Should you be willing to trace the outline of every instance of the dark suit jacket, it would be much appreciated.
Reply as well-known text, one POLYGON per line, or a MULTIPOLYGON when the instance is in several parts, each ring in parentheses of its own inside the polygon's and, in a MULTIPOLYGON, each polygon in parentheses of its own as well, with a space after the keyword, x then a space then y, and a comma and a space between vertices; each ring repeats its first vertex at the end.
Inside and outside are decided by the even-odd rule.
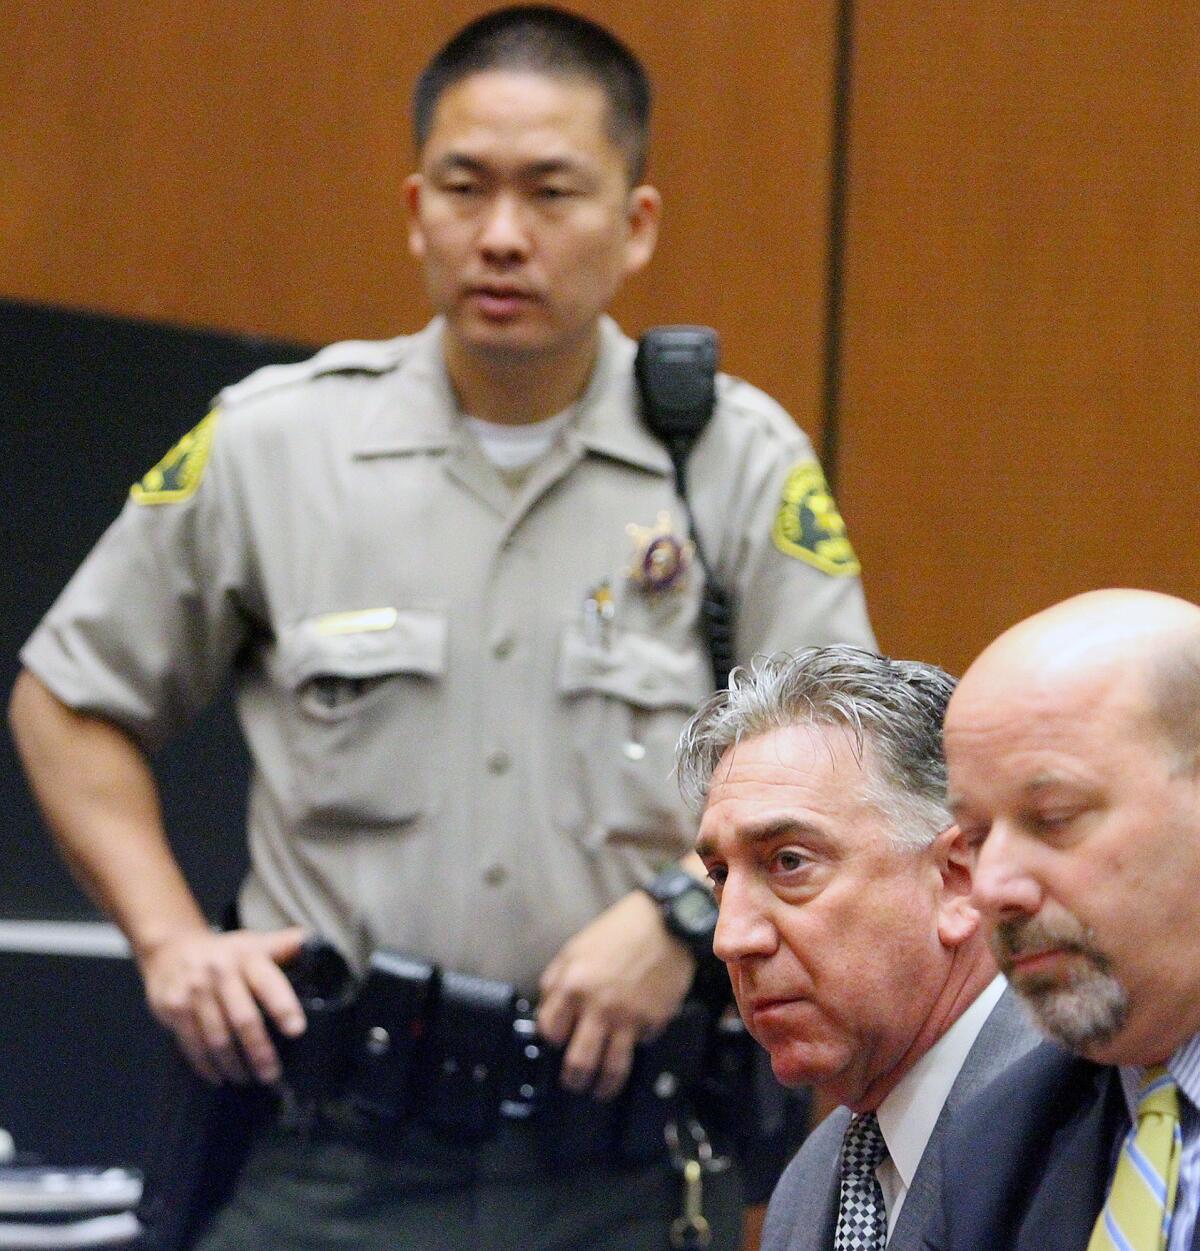
MULTIPOLYGON (((926 1225, 938 1208, 941 1188, 941 1160, 937 1147, 958 1110, 1005 1068, 1036 1045, 1038 1037, 1024 1015, 1012 992, 1007 989, 987 1018, 963 1064, 933 1130, 889 1241, 889 1251, 918 1251, 926 1225)), ((851 1114, 843 1107, 831 1113, 811 1135, 782 1176, 771 1199, 763 1229, 762 1251, 828 1251, 833 1245, 839 1202, 840 1145, 851 1114)))
POLYGON ((1114 1145, 1130 1123, 1117 1069, 1093 1064, 1046 1042, 1004 1073, 961 1113, 943 1144, 943 1167, 950 1182, 943 1188, 940 1218, 931 1223, 925 1246, 933 1251, 1084 1251, 1104 1201, 1111 1173, 1114 1145))

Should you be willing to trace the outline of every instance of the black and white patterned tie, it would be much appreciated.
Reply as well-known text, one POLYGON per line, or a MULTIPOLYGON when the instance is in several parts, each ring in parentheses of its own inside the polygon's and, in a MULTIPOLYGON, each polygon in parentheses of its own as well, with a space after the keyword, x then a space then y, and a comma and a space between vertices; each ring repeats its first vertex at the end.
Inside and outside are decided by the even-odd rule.
POLYGON ((840 1205, 834 1245, 836 1251, 884 1251, 887 1238, 887 1218, 883 1193, 875 1170, 887 1153, 887 1149, 874 1112, 853 1116, 844 1135, 841 1160, 840 1205))

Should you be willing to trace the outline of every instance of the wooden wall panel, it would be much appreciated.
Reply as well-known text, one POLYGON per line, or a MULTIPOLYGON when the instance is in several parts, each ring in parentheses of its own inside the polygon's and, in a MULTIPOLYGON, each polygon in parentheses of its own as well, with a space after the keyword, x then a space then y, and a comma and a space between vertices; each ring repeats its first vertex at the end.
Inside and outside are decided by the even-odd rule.
MULTIPOLYGON (((0 0, 0 170, 0 295, 306 340, 384 336, 420 326, 428 310, 405 248, 400 185, 410 166, 406 98, 420 65, 455 28, 492 5, 460 0, 434 5, 304 0, 144 0, 72 0, 33 7, 0 0)), ((761 0, 749 9, 723 2, 666 11, 638 0, 587 0, 576 7, 612 26, 645 56, 660 93, 651 173, 667 197, 665 231, 658 259, 622 298, 617 311, 631 332, 662 321, 707 321, 722 330, 727 365, 773 391, 815 434, 820 389, 834 1, 796 7, 783 0, 761 0)))
MULTIPOLYGON (((1197 509, 1197 291, 1200 10, 1190 1, 1028 4, 1021 0, 932 0, 927 5, 855 5, 839 494, 863 559, 880 638, 889 649, 960 665, 997 629, 1039 605, 1086 586, 1125 581, 1200 596, 1187 521, 1197 509)), ((427 310, 404 246, 399 184, 409 165, 406 95, 418 66, 451 29, 488 6, 469 0, 434 6, 234 0, 74 0, 41 7, 0 0, 0 295, 311 340, 389 334, 421 324, 427 310)), ((661 254, 617 308, 631 331, 665 320, 709 320, 723 331, 727 365, 770 388, 817 434, 825 293, 834 0, 798 7, 779 0, 683 7, 670 18, 639 0, 580 0, 579 8, 609 22, 645 55, 660 89, 652 173, 668 198, 661 254)))
POLYGON ((1200 599, 1195 530, 1200 501, 1196 448, 1200 438, 1200 166, 1200 10, 1192 0, 1163 0, 1159 4, 938 0, 920 5, 856 4, 841 425, 841 500, 865 565, 873 613, 884 648, 961 668, 993 635, 1021 616, 1075 591, 1110 584, 1146 586, 1200 599))

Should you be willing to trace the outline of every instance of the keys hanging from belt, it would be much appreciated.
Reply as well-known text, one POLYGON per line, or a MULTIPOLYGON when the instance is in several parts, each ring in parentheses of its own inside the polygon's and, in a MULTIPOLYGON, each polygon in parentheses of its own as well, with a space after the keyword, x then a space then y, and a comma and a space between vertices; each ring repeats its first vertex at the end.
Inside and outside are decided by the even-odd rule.
POLYGON ((701 1251, 712 1242, 712 1230, 703 1210, 703 1189, 705 1176, 724 1171, 731 1164, 728 1157, 714 1155, 711 1144, 702 1126, 691 1116, 685 1118, 686 1140, 681 1136, 679 1124, 674 1120, 667 1123, 665 1135, 672 1165, 680 1174, 682 1181, 681 1212, 669 1228, 669 1246, 677 1251, 701 1251))
POLYGON ((672 1222, 669 1235, 670 1247, 680 1249, 707 1248, 711 1241, 711 1231, 708 1220, 703 1213, 703 1170, 698 1160, 688 1160, 683 1169, 683 1190, 681 1215, 672 1222))

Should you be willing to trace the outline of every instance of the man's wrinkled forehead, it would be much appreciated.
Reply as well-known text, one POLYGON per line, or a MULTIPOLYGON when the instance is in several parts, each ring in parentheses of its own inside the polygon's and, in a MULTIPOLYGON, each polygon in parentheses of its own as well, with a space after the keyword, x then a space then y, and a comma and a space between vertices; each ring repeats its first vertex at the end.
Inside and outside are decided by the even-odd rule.
POLYGON ((833 804, 851 811, 868 802, 870 744, 860 740, 849 727, 803 721, 740 739, 725 750, 711 776, 696 846, 702 856, 713 847, 715 830, 724 827, 728 810, 737 811, 737 840, 746 844, 773 839, 788 829, 802 832, 815 824, 804 815, 814 803, 821 809, 833 804))
POLYGON ((869 740, 842 722, 794 721, 739 738, 723 752, 711 776, 708 792, 710 799, 714 790, 738 778, 742 771, 741 766, 749 754, 756 774, 776 772, 785 775, 796 771, 809 776, 817 768, 843 772, 848 778, 847 785, 852 785, 869 770, 868 754, 874 759, 869 740))

